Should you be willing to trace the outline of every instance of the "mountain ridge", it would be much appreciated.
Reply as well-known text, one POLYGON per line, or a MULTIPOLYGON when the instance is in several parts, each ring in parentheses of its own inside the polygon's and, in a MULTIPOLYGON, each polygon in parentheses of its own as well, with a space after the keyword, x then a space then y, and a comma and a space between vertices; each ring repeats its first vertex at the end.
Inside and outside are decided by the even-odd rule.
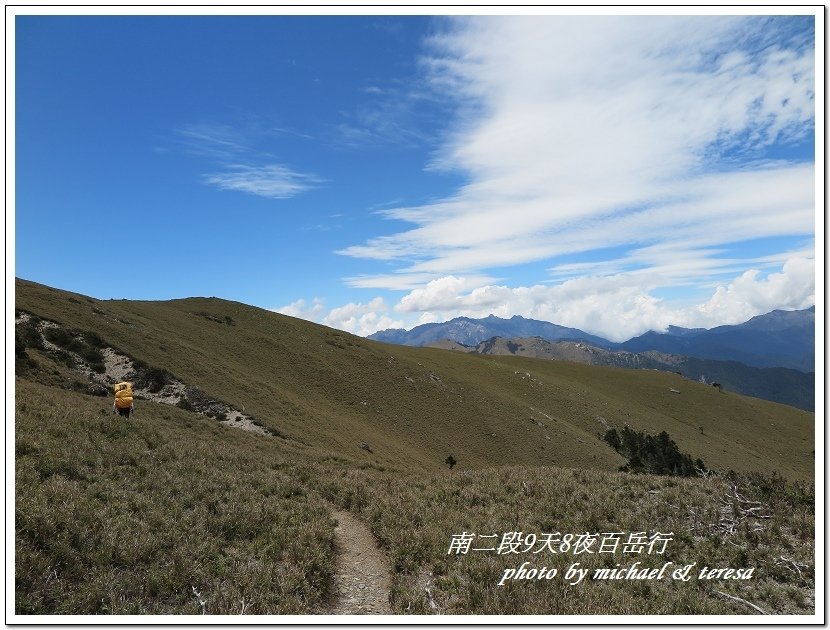
POLYGON ((754 367, 765 368, 780 367, 794 369, 804 372, 815 372, 815 309, 811 308, 792 311, 775 310, 765 314, 756 316, 741 324, 719 326, 711 329, 695 330, 683 329, 682 334, 675 329, 665 333, 650 331, 620 344, 620 348, 636 352, 653 351, 683 355, 701 359, 735 361, 754 367))
POLYGON ((447 337, 466 345, 473 345, 493 336, 504 336, 505 331, 509 331, 508 336, 540 336, 547 339, 585 340, 599 347, 612 347, 614 344, 606 339, 580 330, 540 320, 525 318, 519 315, 515 315, 508 319, 492 315, 482 318, 457 317, 442 323, 428 323, 417 326, 408 331, 404 329, 388 329, 374 333, 366 338, 374 340, 405 345, 421 346, 447 337))
POLYGON ((474 346, 493 337, 509 339, 539 337, 549 342, 568 341, 582 341, 606 350, 621 350, 639 353, 654 351, 703 359, 739 362, 751 367, 768 368, 779 367, 793 369, 807 373, 815 371, 815 307, 801 310, 787 311, 778 309, 752 318, 740 324, 719 326, 709 329, 701 328, 689 329, 671 325, 665 332, 648 331, 623 342, 614 342, 578 329, 565 327, 554 323, 514 316, 509 319, 500 318, 493 315, 480 319, 460 317, 441 323, 422 324, 408 331, 404 329, 389 329, 369 335, 368 339, 413 346, 423 346, 448 339, 466 346, 474 346))

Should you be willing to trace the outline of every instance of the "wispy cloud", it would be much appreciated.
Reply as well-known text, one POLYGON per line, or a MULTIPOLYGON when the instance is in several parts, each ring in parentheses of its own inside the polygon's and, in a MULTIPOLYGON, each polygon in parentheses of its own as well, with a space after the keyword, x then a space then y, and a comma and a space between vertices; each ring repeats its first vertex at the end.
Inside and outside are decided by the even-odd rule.
POLYGON ((179 145, 184 148, 186 152, 200 156, 223 160, 227 160, 250 152, 241 133, 229 125, 215 124, 192 124, 186 125, 177 130, 177 140, 179 145))
MULTIPOLYGON (((346 278, 346 283, 353 288, 361 288, 390 289, 402 291, 417 291, 426 284, 442 278, 438 274, 400 273, 396 274, 355 276, 346 278)), ((458 287, 459 290, 467 287, 478 286, 497 281, 497 279, 487 275, 480 274, 476 275, 466 276, 458 287)))
POLYGON ((400 273, 396 274, 383 274, 363 275, 353 276, 345 278, 346 283, 349 287, 365 289, 369 288, 380 289, 405 290, 407 291, 415 289, 438 277, 434 274, 423 274, 400 273))
POLYGON ((274 199, 280 199, 289 198, 312 188, 322 180, 313 175, 298 173, 280 165, 253 166, 236 164, 228 166, 224 172, 205 175, 204 178, 207 183, 215 186, 222 190, 228 190, 239 191, 274 199))
MULTIPOLYGON (((286 199, 297 195, 320 185, 324 180, 314 174, 299 172, 283 164, 274 162, 275 156, 255 149, 247 132, 229 125, 213 123, 185 125, 177 131, 178 144, 188 153, 211 160, 219 170, 202 175, 203 182, 223 190, 243 192, 271 199, 286 199)), ((268 133, 302 135, 287 129, 271 127, 268 133)))
POLYGON ((449 101, 446 96, 426 87, 420 75, 413 76, 388 83, 368 85, 361 90, 365 96, 364 100, 351 110, 340 112, 344 119, 335 129, 335 143, 350 148, 390 148, 405 149, 418 148, 437 149, 439 140, 447 123, 449 101))
MULTIPOLYGON (((432 88, 457 95, 455 129, 433 160, 432 168, 462 171, 469 182, 447 198, 421 206, 389 209, 384 215, 414 224, 410 230, 368 240, 339 252, 352 257, 398 262, 400 275, 465 276, 500 267, 545 261, 555 275, 569 274, 568 256, 614 247, 625 252, 617 259, 604 261, 603 273, 614 274, 640 268, 670 282, 706 282, 741 269, 737 262, 719 253, 725 246, 746 240, 785 235, 811 235, 815 226, 814 164, 762 160, 769 147, 809 137, 814 127, 814 77, 812 35, 803 22, 749 17, 598 17, 500 18, 457 19, 431 41, 433 54, 425 60, 432 88)), ((376 277, 376 286, 401 287, 396 273, 376 277)))
POLYGON ((290 128, 272 127, 271 131, 276 134, 309 140, 314 140, 314 136, 304 133, 295 130, 290 128))
POLYGON ((347 119, 336 127, 337 143, 352 148, 371 147, 369 148, 386 147, 410 148, 421 146, 427 143, 431 137, 428 131, 414 120, 412 111, 407 105, 407 99, 399 95, 371 91, 370 95, 379 97, 362 105, 354 112, 347 115, 347 119))

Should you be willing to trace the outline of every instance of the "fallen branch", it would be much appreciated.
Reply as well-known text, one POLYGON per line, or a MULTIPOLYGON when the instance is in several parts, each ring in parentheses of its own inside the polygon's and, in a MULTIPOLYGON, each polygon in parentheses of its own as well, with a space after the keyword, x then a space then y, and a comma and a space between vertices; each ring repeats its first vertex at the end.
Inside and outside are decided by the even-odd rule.
POLYGON ((433 613, 436 614, 438 613, 438 606, 434 600, 431 587, 433 586, 432 577, 432 572, 429 572, 426 577, 426 581, 424 587, 428 602, 433 613))
POLYGON ((201 607, 202 614, 205 615, 206 613, 206 605, 207 601, 202 598, 202 594, 197 590, 195 586, 191 585, 192 587, 192 591, 197 600, 201 607))
POLYGON ((718 591, 714 591, 715 593, 724 597, 730 600, 738 602, 746 605, 752 608, 762 614, 766 615, 767 613, 759 607, 744 599, 734 596, 718 591))
MULTIPOLYGON (((695 467, 695 471, 697 475, 705 479, 707 479, 714 476, 715 474, 714 472, 701 468, 695 467)), ((702 428, 701 431, 702 433, 702 428)))
POLYGON ((780 561, 778 560, 774 561, 776 565, 785 567, 792 572, 795 573, 797 572, 799 579, 803 579, 802 568, 806 569, 808 565, 807 564, 799 563, 792 559, 783 556, 779 556, 780 561))

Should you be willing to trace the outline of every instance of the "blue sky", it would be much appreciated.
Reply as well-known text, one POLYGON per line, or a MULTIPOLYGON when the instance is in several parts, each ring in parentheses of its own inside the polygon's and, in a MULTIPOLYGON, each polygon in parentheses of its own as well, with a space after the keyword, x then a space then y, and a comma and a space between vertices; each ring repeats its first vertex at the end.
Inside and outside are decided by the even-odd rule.
POLYGON ((617 340, 671 324, 707 327, 740 321, 775 308, 804 308, 815 303, 815 17, 715 16, 612 17, 256 16, 19 16, 15 17, 15 276, 100 298, 163 299, 208 294, 269 308, 361 334, 458 316, 523 315, 573 326, 617 340))

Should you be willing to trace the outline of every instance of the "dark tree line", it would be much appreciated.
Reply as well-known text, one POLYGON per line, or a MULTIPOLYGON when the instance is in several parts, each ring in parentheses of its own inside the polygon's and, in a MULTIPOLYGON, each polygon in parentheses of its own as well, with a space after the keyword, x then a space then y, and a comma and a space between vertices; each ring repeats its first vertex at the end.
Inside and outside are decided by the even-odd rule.
POLYGON ((695 476, 698 470, 706 470, 704 463, 700 458, 693 460, 690 455, 680 452, 676 444, 664 430, 656 436, 636 431, 626 426, 619 432, 613 428, 608 429, 603 439, 618 452, 630 461, 620 469, 628 472, 680 476, 695 476))

